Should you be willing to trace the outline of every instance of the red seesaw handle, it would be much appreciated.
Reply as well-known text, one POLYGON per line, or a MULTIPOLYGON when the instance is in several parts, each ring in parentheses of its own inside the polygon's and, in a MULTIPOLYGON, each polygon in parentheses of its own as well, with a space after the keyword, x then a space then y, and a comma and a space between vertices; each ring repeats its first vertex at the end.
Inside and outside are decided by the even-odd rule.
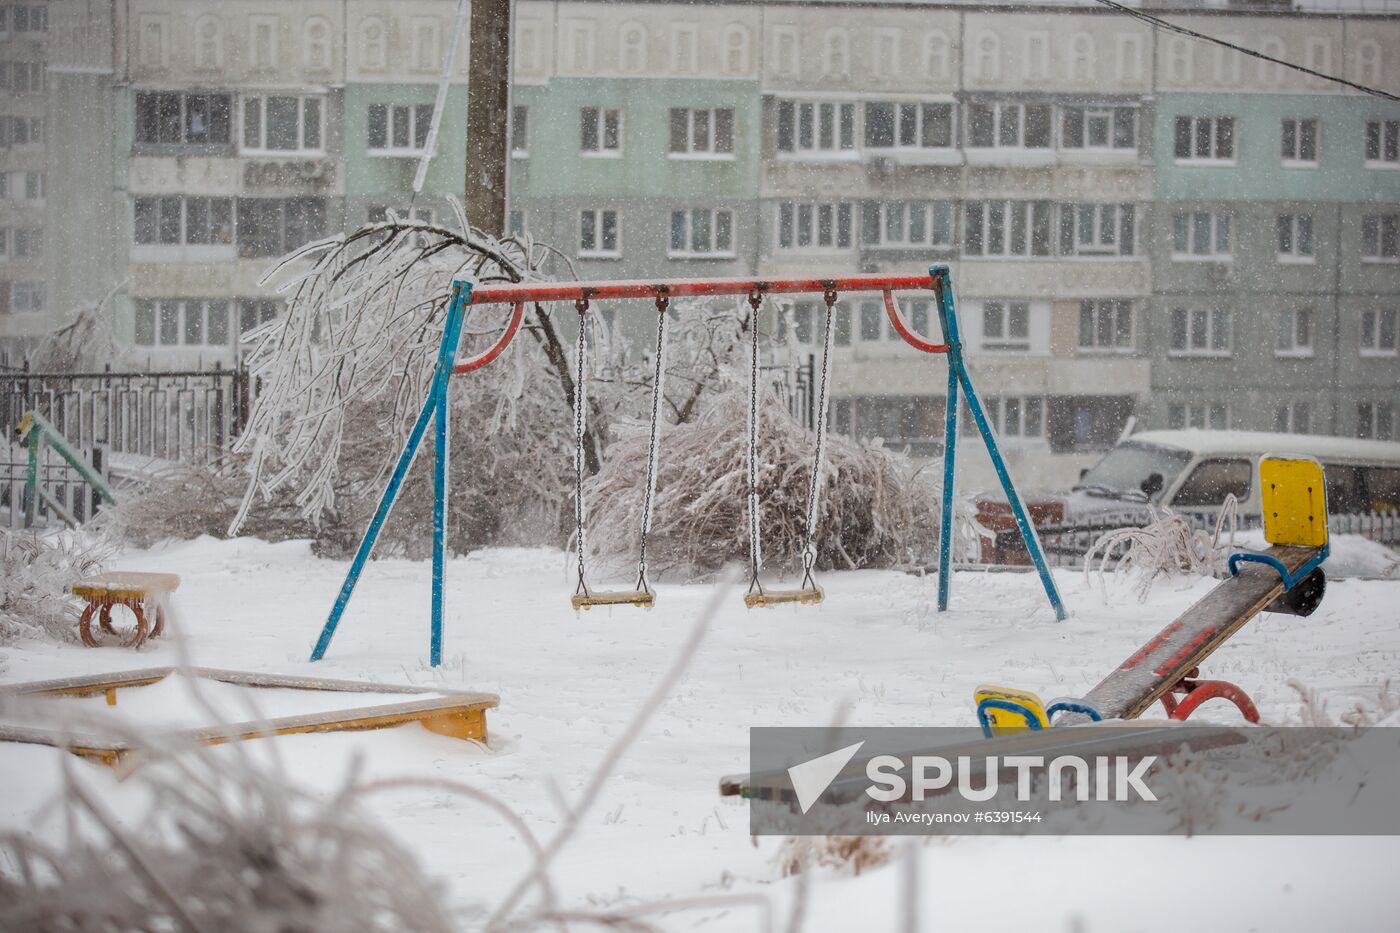
POLYGON ((931 343, 921 338, 912 331, 904 322, 894 299, 892 292, 888 289, 883 291, 883 298, 888 317, 893 327, 906 343, 923 352, 930 353, 947 353, 950 345, 931 343))
POLYGON ((483 367, 492 362, 502 354, 512 341, 516 335, 523 318, 525 302, 517 302, 514 306, 513 313, 505 330, 495 344, 477 356, 455 364, 452 370, 454 374, 466 373, 483 367))

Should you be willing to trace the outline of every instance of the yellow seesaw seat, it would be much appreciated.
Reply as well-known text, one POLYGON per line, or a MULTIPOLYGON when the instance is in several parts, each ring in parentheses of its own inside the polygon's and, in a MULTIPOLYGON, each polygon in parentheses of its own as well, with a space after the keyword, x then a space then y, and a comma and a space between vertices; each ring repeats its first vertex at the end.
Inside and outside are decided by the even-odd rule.
POLYGON ((1320 548, 1328 544, 1328 521, 1323 466, 1313 458, 1273 456, 1261 457, 1259 468, 1265 537, 1270 544, 1320 548))

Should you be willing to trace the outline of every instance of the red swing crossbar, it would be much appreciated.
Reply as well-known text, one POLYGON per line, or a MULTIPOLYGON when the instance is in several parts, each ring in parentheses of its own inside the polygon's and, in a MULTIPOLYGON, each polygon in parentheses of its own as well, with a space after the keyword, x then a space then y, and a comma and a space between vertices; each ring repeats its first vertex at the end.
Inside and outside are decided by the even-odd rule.
POLYGON ((505 330, 492 346, 473 358, 455 363, 452 372, 459 375, 481 368, 498 358, 508 347, 518 332, 526 303, 539 302, 582 302, 605 299, 654 299, 732 295, 755 296, 809 293, 878 292, 882 294, 887 315, 894 330, 909 345, 925 353, 947 353, 950 346, 921 339, 904 321, 893 295, 894 291, 927 290, 935 287, 934 277, 928 274, 914 275, 865 274, 832 278, 775 278, 761 279, 729 277, 664 280, 631 280, 483 285, 471 290, 470 305, 512 304, 513 312, 505 330))

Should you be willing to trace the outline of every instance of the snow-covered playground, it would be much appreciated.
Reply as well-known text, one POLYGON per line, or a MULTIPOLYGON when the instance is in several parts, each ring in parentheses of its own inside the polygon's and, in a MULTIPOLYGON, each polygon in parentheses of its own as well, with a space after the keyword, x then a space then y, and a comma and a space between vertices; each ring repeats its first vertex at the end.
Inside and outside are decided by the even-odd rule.
MULTIPOLYGON (((1391 875, 1400 847, 1394 838, 957 838, 888 845, 889 859, 856 875, 845 865, 820 866, 799 877, 783 877, 781 839, 749 837, 746 803, 717 795, 718 778, 747 769, 748 728, 763 725, 972 725, 972 690, 985 681, 1023 685, 1046 696, 1081 695, 1145 639, 1215 584, 1204 578, 1160 580, 1142 603, 1126 580, 1055 571, 1071 617, 1057 624, 1034 574, 962 572, 955 575, 952 611, 935 614, 935 579, 887 571, 826 573, 823 605, 746 611, 738 587, 726 595, 677 686, 652 715, 553 864, 554 894, 563 907, 671 930, 791 930, 795 905, 805 897, 801 930, 897 930, 913 876, 924 930, 1168 931, 1183 926, 1223 930, 1380 930, 1393 928, 1400 903, 1391 875)), ((501 695, 484 747, 436 735, 412 724, 385 731, 286 736, 238 745, 314 794, 332 794, 357 758, 367 778, 439 778, 473 785, 505 801, 541 841, 551 839, 603 759, 690 637, 714 586, 659 582, 656 609, 570 610, 571 564, 561 551, 491 548, 448 562, 444 665, 427 667, 430 563, 389 559, 371 563, 324 662, 306 661, 347 565, 313 557, 307 543, 203 539, 121 554, 113 567, 179 573, 173 630, 138 651, 23 641, 3 652, 4 683, 177 664, 487 691, 501 695)), ((1395 717, 1393 675, 1400 670, 1400 582, 1336 579, 1313 617, 1263 614, 1211 657, 1209 673, 1246 687, 1268 723, 1297 723, 1320 714, 1339 722, 1358 705, 1374 718, 1395 717)), ((531 866, 515 831, 497 814, 443 788, 406 787, 366 799, 368 808, 445 888, 466 929, 482 923, 531 866)), ((60 840, 66 821, 51 801, 67 765, 123 820, 137 820, 147 799, 144 781, 39 745, 7 745, 0 757, 0 828, 60 840)), ((150 728, 176 724, 178 682, 158 685, 171 702, 120 701, 150 728)), ((248 691, 263 716, 286 715, 294 698, 248 691)), ((1198 719, 1235 723, 1235 707, 1222 703, 1203 706, 1198 719)))

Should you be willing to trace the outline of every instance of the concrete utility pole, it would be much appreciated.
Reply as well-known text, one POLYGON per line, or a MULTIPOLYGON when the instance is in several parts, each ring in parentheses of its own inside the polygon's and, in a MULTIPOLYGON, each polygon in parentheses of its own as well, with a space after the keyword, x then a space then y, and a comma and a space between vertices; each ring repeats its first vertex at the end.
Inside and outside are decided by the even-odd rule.
POLYGON ((505 234, 507 225, 507 195, 511 114, 510 81, 511 0, 471 0, 470 28, 465 199, 466 212, 470 223, 488 233, 499 236, 505 234))

